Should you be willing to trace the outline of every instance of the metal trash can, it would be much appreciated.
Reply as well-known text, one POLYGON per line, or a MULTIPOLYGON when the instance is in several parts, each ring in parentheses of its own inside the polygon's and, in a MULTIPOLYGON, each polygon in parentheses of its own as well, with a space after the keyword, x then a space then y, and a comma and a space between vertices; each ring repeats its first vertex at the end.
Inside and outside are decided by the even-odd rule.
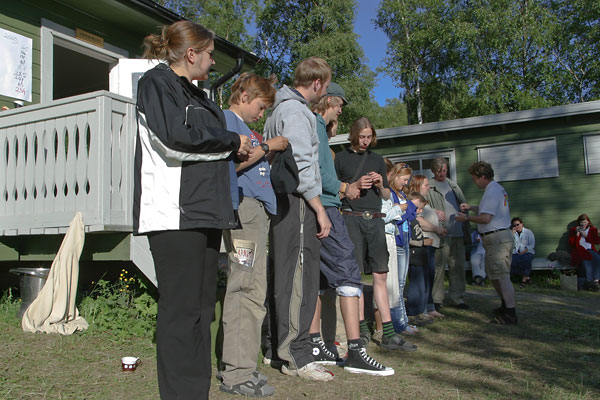
POLYGON ((47 280, 50 268, 38 268, 13 268, 9 272, 19 276, 20 291, 22 303, 17 315, 21 318, 26 310, 36 298, 47 280))

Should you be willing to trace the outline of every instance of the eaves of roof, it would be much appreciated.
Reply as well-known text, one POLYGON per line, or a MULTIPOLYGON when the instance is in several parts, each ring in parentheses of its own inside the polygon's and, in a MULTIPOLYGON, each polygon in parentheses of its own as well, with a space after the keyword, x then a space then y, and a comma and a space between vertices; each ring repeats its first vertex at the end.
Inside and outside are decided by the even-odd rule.
MULTIPOLYGON (((501 125, 514 124, 527 122, 595 113, 600 113, 600 101, 585 102, 552 107, 474 117, 415 125, 409 125, 395 128, 377 129, 377 139, 379 140, 410 136, 432 134, 444 132, 462 131, 471 129, 491 127, 501 125)), ((348 134, 342 134, 330 139, 329 145, 340 145, 348 143, 348 134)))

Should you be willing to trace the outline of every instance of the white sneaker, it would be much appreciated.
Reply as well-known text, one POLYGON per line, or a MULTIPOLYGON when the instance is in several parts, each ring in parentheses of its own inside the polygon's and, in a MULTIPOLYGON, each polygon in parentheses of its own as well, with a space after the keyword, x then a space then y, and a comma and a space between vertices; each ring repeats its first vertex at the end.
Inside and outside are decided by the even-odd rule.
POLYGON ((316 362, 312 362, 299 369, 291 369, 285 364, 283 365, 281 370, 283 374, 291 376, 298 376, 306 379, 318 381, 328 381, 333 380, 334 374, 321 365, 317 364, 316 362))

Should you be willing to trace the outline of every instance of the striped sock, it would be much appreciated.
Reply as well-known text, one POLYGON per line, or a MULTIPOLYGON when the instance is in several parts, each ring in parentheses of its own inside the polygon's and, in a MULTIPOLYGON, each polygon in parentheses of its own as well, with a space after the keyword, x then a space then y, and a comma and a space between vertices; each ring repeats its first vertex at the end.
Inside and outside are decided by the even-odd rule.
POLYGON ((362 319, 364 320, 360 320, 359 324, 360 332, 370 332, 367 324, 366 320, 362 319))
POLYGON ((383 323, 383 337, 389 338, 394 336, 396 333, 394 329, 392 321, 388 321, 383 323))

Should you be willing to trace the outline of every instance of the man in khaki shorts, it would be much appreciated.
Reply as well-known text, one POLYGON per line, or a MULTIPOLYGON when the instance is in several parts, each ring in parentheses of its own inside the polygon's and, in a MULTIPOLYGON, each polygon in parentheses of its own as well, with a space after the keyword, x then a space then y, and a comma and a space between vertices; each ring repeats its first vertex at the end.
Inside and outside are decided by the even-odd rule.
POLYGON ((486 254, 485 259, 486 272, 502 302, 501 307, 494 310, 495 316, 491 323, 503 325, 517 323, 515 304, 514 288, 510 279, 510 272, 513 237, 510 227, 511 221, 509 208, 508 195, 502 186, 494 180, 494 172, 490 164, 481 161, 473 164, 468 170, 472 177, 474 183, 481 189, 485 191, 479 206, 472 206, 466 203, 460 205, 462 212, 456 215, 456 221, 471 221, 477 224, 486 254), (472 211, 477 215, 469 217, 467 211, 472 211))

